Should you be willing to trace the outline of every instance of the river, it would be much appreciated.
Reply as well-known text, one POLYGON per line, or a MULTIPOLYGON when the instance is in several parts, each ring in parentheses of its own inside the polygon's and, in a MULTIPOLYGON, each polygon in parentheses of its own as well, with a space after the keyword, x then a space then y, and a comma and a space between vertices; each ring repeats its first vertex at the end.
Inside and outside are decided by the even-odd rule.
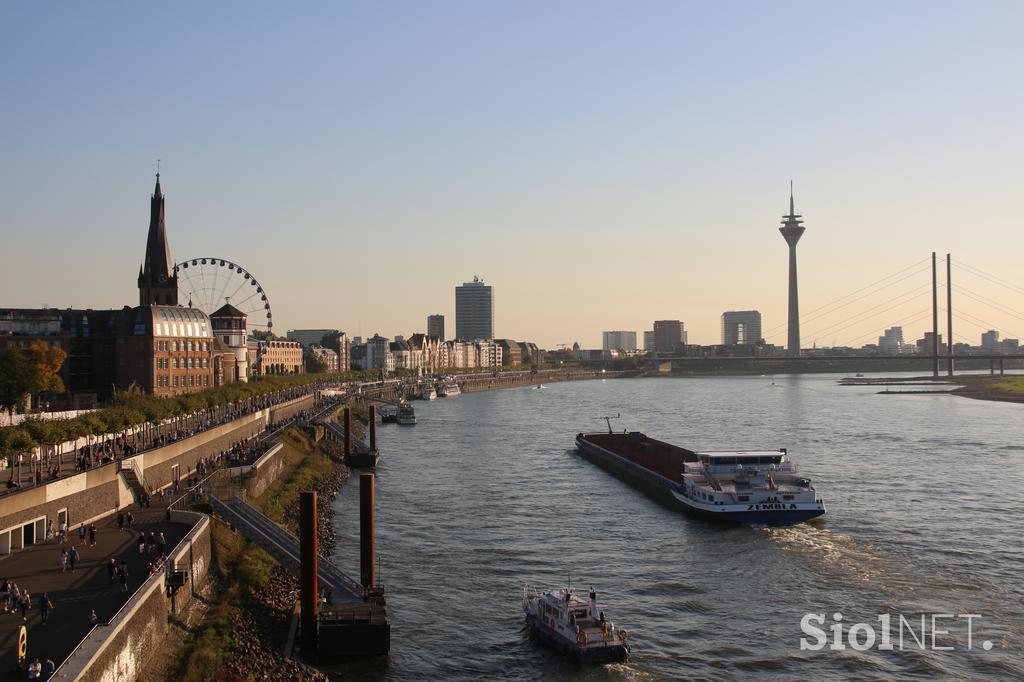
MULTIPOLYGON (((886 679, 912 677, 1019 679, 1024 677, 1024 519, 1023 405, 971 400, 947 395, 875 395, 878 388, 839 386, 835 375, 797 375, 765 377, 661 378, 574 382, 495 391, 415 403, 418 425, 380 427, 377 438, 383 456, 377 479, 377 547, 392 616, 391 656, 338 665, 339 677, 394 680, 565 679, 886 679), (725 527, 689 518, 662 506, 575 454, 574 434, 605 427, 599 416, 621 413, 611 424, 693 449, 787 449, 829 508, 821 520, 783 529, 725 527), (561 588, 571 576, 574 587, 595 588, 610 620, 630 630, 633 653, 626 663, 591 668, 564 659, 529 636, 520 607, 524 585, 561 588), (801 638, 816 643, 800 626, 805 614, 824 614, 823 631, 833 625, 838 611, 844 628, 863 621, 881 635, 880 614, 892 614, 893 650, 853 650, 800 650, 801 638), (932 614, 971 614, 972 650, 967 650, 967 619, 938 617, 936 646, 954 646, 952 652, 932 649, 932 614), (925 615, 924 650, 898 622, 901 614, 920 639, 925 615)), ((336 563, 358 576, 358 485, 355 477, 335 501, 336 563)))

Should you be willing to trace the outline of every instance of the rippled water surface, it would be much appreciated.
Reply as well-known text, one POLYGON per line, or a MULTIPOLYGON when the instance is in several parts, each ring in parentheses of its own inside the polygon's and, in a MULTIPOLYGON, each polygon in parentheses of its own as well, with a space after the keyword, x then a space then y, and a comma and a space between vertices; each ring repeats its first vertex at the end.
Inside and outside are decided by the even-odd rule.
MULTIPOLYGON (((877 395, 872 387, 840 387, 834 375, 774 377, 639 379, 558 383, 539 389, 511 389, 415 403, 419 423, 415 427, 381 426, 378 437, 383 459, 377 478, 378 549, 391 610, 392 646, 390 657, 341 665, 339 677, 406 680, 435 679, 889 679, 897 677, 1024 678, 1024 520, 1024 405, 976 401, 944 395, 877 395), (604 427, 596 416, 622 413, 612 424, 693 449, 788 449, 825 501, 829 512, 819 521, 783 529, 729 528, 691 519, 658 504, 575 454, 574 434, 604 427), (571 571, 574 586, 596 588, 610 619, 632 632, 633 656, 621 666, 585 667, 563 659, 529 637, 520 607, 523 586, 562 587, 571 571), (955 646, 954 651, 921 650, 906 632, 903 651, 800 651, 802 615, 827 613, 826 629, 838 611, 846 624, 864 621, 878 627, 877 614, 903 614, 919 633, 921 613, 975 614, 973 651, 967 651, 966 621, 940 620, 937 645, 955 646)), ((358 576, 358 487, 355 477, 336 500, 337 564, 358 576)))

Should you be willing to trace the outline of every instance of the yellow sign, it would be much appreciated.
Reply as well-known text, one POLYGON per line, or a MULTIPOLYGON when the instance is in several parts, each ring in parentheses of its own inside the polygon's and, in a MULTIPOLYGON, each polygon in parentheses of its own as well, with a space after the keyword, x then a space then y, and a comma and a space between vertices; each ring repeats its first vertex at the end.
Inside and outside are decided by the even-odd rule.
POLYGON ((17 647, 18 664, 19 668, 23 665, 27 657, 27 628, 23 625, 19 627, 18 636, 18 649, 17 647))

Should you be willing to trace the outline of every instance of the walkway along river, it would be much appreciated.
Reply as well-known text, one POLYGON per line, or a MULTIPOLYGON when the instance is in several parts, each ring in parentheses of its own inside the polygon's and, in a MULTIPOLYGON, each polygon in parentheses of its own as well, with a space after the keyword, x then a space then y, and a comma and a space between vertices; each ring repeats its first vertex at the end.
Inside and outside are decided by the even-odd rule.
MULTIPOLYGON (((877 396, 873 387, 840 387, 835 376, 795 376, 588 381, 488 392, 417 404, 417 427, 385 427, 380 432, 383 454, 377 485, 378 552, 393 614, 392 651, 388 658, 342 664, 338 672, 382 679, 767 679, 936 677, 1009 679, 1022 677, 1024 529, 1024 445, 1020 441, 1022 406, 935 395, 877 396), (787 448, 825 500, 829 511, 819 522, 783 529, 727 528, 696 521, 661 506, 574 454, 574 433, 604 427, 596 417, 622 412, 614 424, 695 449, 787 448), (564 660, 529 638, 519 606, 523 584, 560 587, 571 570, 574 586, 595 587, 617 623, 630 629, 634 655, 625 663, 597 671, 564 660), (957 647, 952 651, 921 650, 906 632, 903 651, 800 650, 802 616, 827 613, 826 630, 837 611, 846 623, 878 623, 878 614, 905 615, 920 636, 920 614, 981 614, 973 623, 973 651, 967 651, 965 621, 940 621, 936 644, 957 647)), ((337 564, 349 572, 358 569, 358 487, 348 485, 336 499, 337 564)))

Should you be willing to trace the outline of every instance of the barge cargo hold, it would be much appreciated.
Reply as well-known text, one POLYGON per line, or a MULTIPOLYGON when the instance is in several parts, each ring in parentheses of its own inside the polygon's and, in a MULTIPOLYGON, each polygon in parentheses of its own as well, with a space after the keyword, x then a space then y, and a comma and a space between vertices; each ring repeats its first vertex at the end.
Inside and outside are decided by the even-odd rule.
POLYGON ((697 452, 649 438, 641 432, 619 433, 577 434, 576 443, 580 455, 601 467, 665 505, 699 517, 749 525, 782 526, 799 523, 824 514, 825 508, 808 479, 797 476, 797 467, 788 457, 785 450, 769 451, 697 452))

